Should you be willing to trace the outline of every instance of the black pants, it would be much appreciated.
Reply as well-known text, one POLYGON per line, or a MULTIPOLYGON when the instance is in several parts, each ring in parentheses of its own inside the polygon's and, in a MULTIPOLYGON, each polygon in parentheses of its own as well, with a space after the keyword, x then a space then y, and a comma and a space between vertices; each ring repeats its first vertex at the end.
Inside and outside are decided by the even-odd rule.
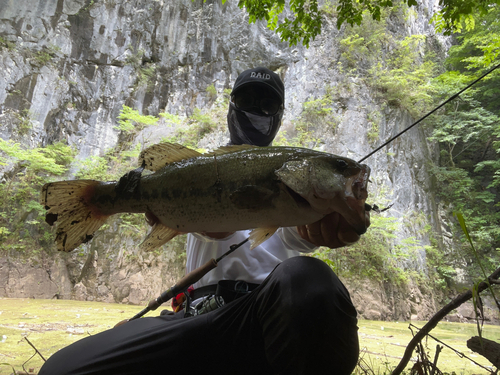
POLYGON ((210 313, 188 318, 182 318, 183 313, 154 317, 141 318, 109 330, 81 340, 59 351, 49 358, 38 375, 114 374, 118 375, 139 374, 256 374, 260 375, 269 374, 351 374, 356 364, 359 353, 356 313, 347 290, 327 265, 318 259, 300 256, 289 259, 281 263, 256 290, 210 313))

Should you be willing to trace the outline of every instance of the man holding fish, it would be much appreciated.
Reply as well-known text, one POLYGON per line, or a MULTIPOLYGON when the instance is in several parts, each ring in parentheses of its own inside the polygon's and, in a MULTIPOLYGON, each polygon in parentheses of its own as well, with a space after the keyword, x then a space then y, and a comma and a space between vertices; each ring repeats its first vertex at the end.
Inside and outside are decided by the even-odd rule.
POLYGON ((159 317, 138 319, 75 343, 54 354, 42 368, 40 374, 139 374, 180 372, 218 374, 350 374, 356 365, 359 352, 356 313, 347 290, 328 265, 316 258, 298 255, 312 252, 319 246, 335 248, 356 242, 369 226, 369 213, 365 210, 366 188, 370 169, 349 159, 305 149, 270 147, 281 124, 284 108, 284 86, 278 75, 266 68, 259 67, 241 72, 234 85, 228 110, 229 145, 205 156, 177 145, 156 145, 141 154, 142 167, 125 175, 119 182, 69 181, 45 185, 41 201, 48 210, 46 222, 58 224, 56 241, 60 250, 69 251, 92 238, 93 233, 110 215, 120 212, 144 212, 153 229, 142 246, 145 251, 160 246, 178 234, 188 232, 186 273, 193 271, 211 259, 218 258, 232 246, 250 237, 250 241, 229 255, 195 284, 186 295, 175 299, 175 313, 164 311, 159 317), (193 167, 201 188, 193 181, 186 185, 182 172, 193 167), (172 176, 174 167, 179 186, 172 183, 167 189, 165 176, 172 176), (155 171, 151 178, 141 177, 143 167, 155 171), (70 201, 75 196, 80 197, 63 207, 62 201, 70 201), (146 203, 160 196, 162 201, 146 203))

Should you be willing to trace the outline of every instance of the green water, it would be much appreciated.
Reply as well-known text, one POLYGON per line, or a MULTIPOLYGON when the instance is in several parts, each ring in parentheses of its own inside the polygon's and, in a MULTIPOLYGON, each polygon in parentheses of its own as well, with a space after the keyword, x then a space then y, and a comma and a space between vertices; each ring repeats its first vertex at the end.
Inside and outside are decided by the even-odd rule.
MULTIPOLYGON (((440 322, 429 334, 441 342, 429 337, 423 340, 424 348, 430 360, 434 360, 437 345, 444 346, 439 356, 437 364, 439 369, 444 372, 450 373, 454 372, 458 375, 489 374, 488 370, 482 368, 471 361, 475 361, 488 368, 493 368, 490 362, 483 357, 471 351, 466 345, 466 341, 472 337, 478 335, 476 323, 452 323, 440 322), (470 359, 461 358, 462 354, 470 359)), ((409 322, 385 322, 360 320, 359 340, 363 358, 370 364, 377 375, 388 374, 399 362, 403 355, 407 345, 413 337, 409 322)), ((482 333, 483 337, 500 343, 500 326, 484 325, 482 333)), ((423 327, 426 322, 414 322, 410 323, 419 328, 423 327)), ((412 359, 416 360, 418 356, 414 353, 412 359)), ((411 368, 411 362, 407 367, 408 372, 411 368)), ((418 332, 416 328, 412 328, 414 333, 418 332)), ((362 375, 363 372, 356 372, 362 375)))
MULTIPOLYGON (((31 368, 36 372, 44 362, 24 339, 25 335, 44 356, 48 357, 59 349, 89 334, 94 334, 112 327, 121 320, 132 317, 144 307, 138 306, 65 300, 44 300, 0 298, 0 353, 0 375, 12 374, 12 368, 21 371, 23 364, 27 370, 31 368)), ((359 325, 359 334, 361 353, 361 363, 353 374, 360 375, 387 375, 399 363, 407 345, 413 337, 408 322, 386 322, 360 320, 359 325)), ((437 327, 431 331, 431 335, 473 360, 484 366, 492 366, 487 360, 468 349, 465 343, 470 337, 477 336, 476 324, 452 323, 439 323, 437 327)), ((458 375, 488 374, 488 371, 476 365, 466 358, 462 358, 446 346, 439 356, 438 367, 441 371, 458 375)), ((500 326, 484 325, 483 337, 500 342, 500 326)), ((428 337, 423 343, 428 356, 433 360, 437 341, 428 337)), ((427 322, 410 322, 415 326, 421 327, 427 322)), ((409 373, 412 363, 405 369, 409 373)))

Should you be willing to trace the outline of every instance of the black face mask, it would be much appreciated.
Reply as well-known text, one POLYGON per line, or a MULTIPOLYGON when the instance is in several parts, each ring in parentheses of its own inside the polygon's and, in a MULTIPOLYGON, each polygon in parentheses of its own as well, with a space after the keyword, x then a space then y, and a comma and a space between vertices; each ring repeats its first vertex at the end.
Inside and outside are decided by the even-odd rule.
POLYGON ((276 114, 271 116, 259 115, 237 109, 231 101, 230 103, 227 117, 230 136, 230 145, 236 145, 247 144, 259 146, 269 146, 274 139, 280 127, 283 114, 283 109, 281 108, 276 114))

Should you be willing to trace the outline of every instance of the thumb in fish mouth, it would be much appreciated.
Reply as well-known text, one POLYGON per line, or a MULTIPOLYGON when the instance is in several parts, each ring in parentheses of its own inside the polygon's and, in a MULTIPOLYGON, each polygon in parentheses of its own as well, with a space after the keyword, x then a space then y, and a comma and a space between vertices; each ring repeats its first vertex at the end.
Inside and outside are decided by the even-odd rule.
POLYGON ((355 243, 359 240, 361 236, 358 232, 356 227, 352 226, 344 217, 340 215, 339 222, 337 228, 336 227, 337 232, 337 236, 340 242, 344 245, 350 245, 355 243))
MULTIPOLYGON (((338 248, 350 245, 358 241, 360 237, 355 226, 351 225, 339 212, 333 212, 328 214, 318 221, 307 225, 296 227, 301 237, 317 246, 325 246, 331 248, 338 248)), ((369 225, 369 215, 367 218, 367 225, 369 225)))
POLYGON ((338 235, 339 240, 344 244, 346 245, 350 245, 355 243, 360 239, 360 235, 356 233, 357 232, 351 230, 346 232, 339 230, 338 235))
POLYGON ((353 244, 359 240, 362 234, 366 233, 366 232, 370 225, 370 214, 367 210, 364 213, 365 221, 365 225, 362 231, 358 230, 360 228, 353 226, 345 220, 342 221, 339 227, 339 239, 347 245, 353 244))

